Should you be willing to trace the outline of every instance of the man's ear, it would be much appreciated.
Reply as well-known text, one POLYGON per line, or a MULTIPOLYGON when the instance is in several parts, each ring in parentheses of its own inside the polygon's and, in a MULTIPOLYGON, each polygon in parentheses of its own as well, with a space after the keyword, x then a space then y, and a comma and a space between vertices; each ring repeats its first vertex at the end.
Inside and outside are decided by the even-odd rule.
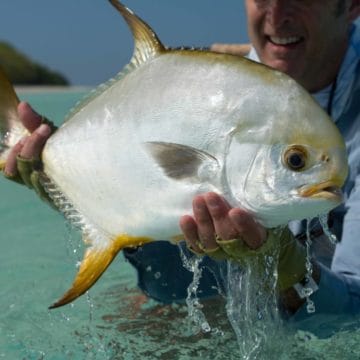
POLYGON ((360 16, 360 0, 351 0, 350 3, 349 11, 348 16, 349 22, 352 22, 357 19, 358 16, 360 16))

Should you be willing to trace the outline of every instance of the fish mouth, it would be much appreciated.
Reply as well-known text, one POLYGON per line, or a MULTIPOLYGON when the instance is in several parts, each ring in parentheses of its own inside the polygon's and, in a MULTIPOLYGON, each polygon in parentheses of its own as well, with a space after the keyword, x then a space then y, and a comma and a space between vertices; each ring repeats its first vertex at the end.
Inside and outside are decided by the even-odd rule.
POLYGON ((332 181, 327 181, 321 183, 303 186, 298 189, 298 194, 302 197, 307 198, 320 199, 329 200, 341 203, 343 199, 342 191, 339 185, 332 181))

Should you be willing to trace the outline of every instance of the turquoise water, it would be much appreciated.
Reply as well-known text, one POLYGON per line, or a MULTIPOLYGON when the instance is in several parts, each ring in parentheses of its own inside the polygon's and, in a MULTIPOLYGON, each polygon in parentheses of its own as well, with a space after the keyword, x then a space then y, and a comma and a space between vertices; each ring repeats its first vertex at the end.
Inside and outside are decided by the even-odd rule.
MULTIPOLYGON (((136 273, 120 254, 100 280, 91 290, 89 296, 84 296, 71 305, 50 311, 46 308, 68 288, 75 273, 75 264, 82 256, 79 234, 69 229, 62 216, 41 203, 33 193, 22 187, 0 178, 0 239, 2 249, 0 255, 0 359, 184 359, 235 359, 246 358, 226 317, 225 302, 205 302, 202 310, 212 330, 206 333, 199 331, 199 327, 191 322, 185 305, 164 306, 145 299, 136 287, 136 273)), ((357 319, 340 320, 318 317, 316 334, 283 327, 275 333, 265 332, 266 343, 259 353, 258 359, 360 359, 360 333, 357 319), (319 332, 327 335, 323 338, 319 337, 319 332)), ((69 91, 61 93, 35 94, 24 94, 20 97, 30 102, 38 111, 59 123, 78 99, 84 95, 80 92, 69 91)), ((251 340, 244 338, 244 342, 251 340)))

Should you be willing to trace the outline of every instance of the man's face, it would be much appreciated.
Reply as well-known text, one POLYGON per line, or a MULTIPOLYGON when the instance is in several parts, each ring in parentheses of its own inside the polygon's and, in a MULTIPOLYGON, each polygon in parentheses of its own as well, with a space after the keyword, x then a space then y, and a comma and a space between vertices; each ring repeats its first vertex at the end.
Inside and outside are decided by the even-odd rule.
POLYGON ((349 8, 350 0, 245 0, 247 12, 249 37, 262 62, 291 76, 311 91, 318 90, 332 81, 341 62, 346 48, 349 25, 352 19, 349 8))

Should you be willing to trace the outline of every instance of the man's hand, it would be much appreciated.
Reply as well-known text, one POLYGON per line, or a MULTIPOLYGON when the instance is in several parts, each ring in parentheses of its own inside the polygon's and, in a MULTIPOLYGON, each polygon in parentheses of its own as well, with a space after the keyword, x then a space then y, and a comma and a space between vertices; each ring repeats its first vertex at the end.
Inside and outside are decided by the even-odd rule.
POLYGON ((232 44, 216 43, 211 45, 210 50, 215 52, 228 54, 240 56, 246 56, 250 53, 251 45, 249 44, 232 44))
POLYGON ((18 113, 21 121, 25 128, 29 131, 30 135, 25 136, 16 144, 12 148, 7 158, 4 170, 5 177, 20 184, 25 184, 28 188, 33 189, 41 199, 53 207, 55 206, 44 188, 41 179, 40 181, 42 167, 41 158, 41 153, 47 140, 56 128, 51 122, 37 114, 27 103, 21 102, 18 106, 18 113))
POLYGON ((34 111, 27 103, 21 102, 18 106, 18 112, 21 120, 26 129, 29 130, 30 134, 18 142, 12 149, 8 156, 4 170, 6 176, 10 177, 14 177, 18 174, 17 163, 17 157, 19 156, 24 159, 38 159, 45 144, 47 139, 50 137, 52 130, 50 126, 46 124, 42 124, 42 117, 36 113, 34 111))
POLYGON ((249 248, 254 250, 259 248, 266 240, 266 230, 262 226, 258 224, 250 214, 244 210, 239 208, 232 208, 222 197, 215 193, 210 192, 203 195, 196 196, 193 201, 193 217, 188 215, 181 217, 180 222, 180 226, 188 246, 199 254, 213 250, 219 247, 216 241, 216 235, 223 240, 241 239, 249 248))

